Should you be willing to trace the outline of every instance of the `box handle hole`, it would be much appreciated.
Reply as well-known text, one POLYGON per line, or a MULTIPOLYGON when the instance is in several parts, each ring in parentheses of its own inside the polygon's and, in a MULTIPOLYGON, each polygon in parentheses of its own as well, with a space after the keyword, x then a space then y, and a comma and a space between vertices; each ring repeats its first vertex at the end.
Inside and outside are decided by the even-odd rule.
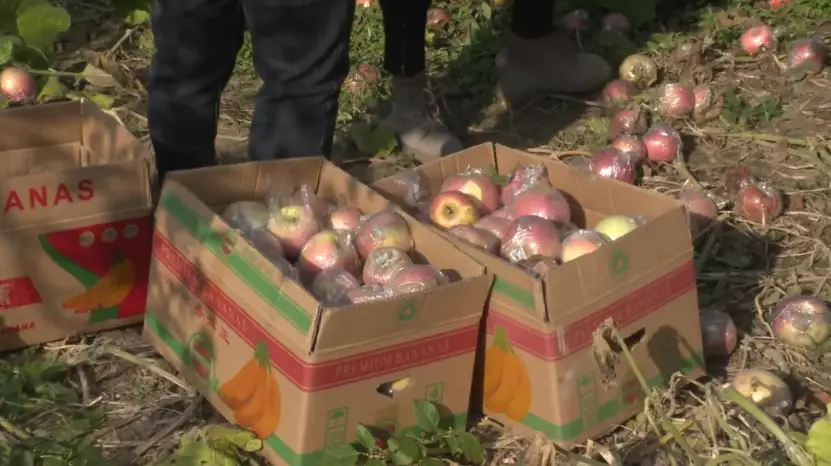
POLYGON ((382 383, 376 388, 376 392, 387 397, 392 398, 405 391, 413 385, 411 376, 402 378, 382 383))

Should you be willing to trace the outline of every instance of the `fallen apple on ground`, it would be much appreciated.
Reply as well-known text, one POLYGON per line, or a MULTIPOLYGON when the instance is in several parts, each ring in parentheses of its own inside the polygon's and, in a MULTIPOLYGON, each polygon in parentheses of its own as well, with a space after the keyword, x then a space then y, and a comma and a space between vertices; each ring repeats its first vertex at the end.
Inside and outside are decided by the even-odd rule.
POLYGON ((413 248, 413 239, 408 225, 403 217, 397 213, 389 210, 385 210, 371 216, 363 221, 355 234, 354 242, 361 257, 367 258, 372 251, 378 248, 389 247, 399 249, 407 253, 413 248))
POLYGON ((363 217, 362 213, 358 208, 350 206, 345 206, 334 209, 329 215, 329 227, 336 230, 344 230, 353 232, 357 231, 363 217))
POLYGON ((447 191, 439 194, 435 197, 431 205, 430 211, 431 213, 430 217, 432 222, 442 228, 447 229, 457 225, 473 225, 479 218, 479 212, 474 199, 463 193, 456 191, 447 191))
POLYGON ((536 186, 521 193, 515 197, 511 205, 512 210, 517 217, 528 216, 535 216, 555 222, 566 223, 570 221, 571 215, 570 205, 561 192, 557 189, 546 186, 536 186))
POLYGON ((502 242, 500 255, 511 262, 518 263, 534 256, 541 256, 556 259, 560 259, 562 247, 557 226, 552 222, 537 216, 527 215, 518 218, 511 223, 502 242))
POLYGON ((748 220, 760 223, 766 223, 771 221, 780 216, 783 210, 783 201, 781 193, 775 188, 767 183, 757 181, 748 178, 741 183, 741 187, 736 195, 736 200, 734 209, 736 214, 748 220))
POLYGON ((594 227, 594 231, 604 236, 613 241, 635 230, 639 225, 638 220, 632 216, 619 214, 618 214, 608 216, 603 219, 594 227))
POLYGON ((742 371, 735 375, 731 383, 732 387, 740 394, 749 399, 770 415, 781 416, 787 415, 793 407, 793 396, 789 386, 777 375, 769 371, 757 369, 749 369, 742 371))
POLYGON ((831 336, 831 312, 825 302, 818 297, 797 295, 787 297, 779 302, 775 309, 771 320, 774 333, 776 337, 791 345, 806 348, 815 348, 826 342, 831 336))
POLYGON ((13 103, 22 104, 26 103, 34 99, 37 93, 37 88, 35 80, 29 72, 25 69, 17 67, 9 67, 0 72, 0 94, 13 103))
POLYGON ((312 293, 320 302, 326 306, 338 306, 351 303, 347 297, 347 292, 356 290, 360 288, 360 284, 353 274, 342 267, 333 267, 322 271, 312 282, 312 293))
POLYGON ((733 352, 737 345, 738 340, 737 329, 732 319, 727 313, 716 310, 701 312, 700 321, 704 355, 711 358, 723 358, 728 356, 733 352))
POLYGON ((432 265, 422 264, 415 264, 406 266, 398 270, 391 278, 387 287, 396 294, 403 294, 417 292, 437 287, 449 282, 447 276, 432 265))
POLYGON ((646 118, 639 110, 624 109, 617 112, 610 118, 609 125, 609 138, 614 139, 624 135, 635 135, 642 134, 647 128, 646 118))
POLYGON ((297 268, 302 281, 309 284, 322 272, 331 268, 342 268, 355 276, 359 275, 361 263, 357 251, 351 240, 350 235, 333 230, 323 230, 312 237, 302 249, 297 264, 297 268))
POLYGON ((562 262, 565 263, 595 251, 608 242, 606 238, 597 232, 590 230, 578 230, 569 234, 562 242, 562 262))
POLYGON ((400 269, 406 266, 413 264, 412 260, 408 254, 400 249, 389 247, 381 247, 373 250, 366 259, 363 269, 362 277, 365 285, 379 285, 383 286, 387 285, 391 277, 400 269))
POLYGON ((270 233, 277 237, 280 241, 285 255, 289 260, 293 260, 297 258, 301 250, 310 238, 320 231, 321 226, 316 215, 308 208, 301 206, 286 206, 272 213, 271 217, 268 222, 268 229, 270 233))
POLYGON ((476 205, 481 215, 486 215, 491 213, 499 207, 499 201, 500 195, 499 188, 487 176, 480 174, 473 173, 471 174, 462 174, 452 175, 445 179, 440 188, 440 193, 454 191, 460 192, 469 196, 476 201, 476 205))
POLYGON ((501 242, 499 238, 487 231, 479 229, 469 225, 457 225, 448 230, 449 234, 463 241, 493 254, 499 254, 501 242))
POLYGON ((687 210, 690 215, 691 226, 694 232, 702 231, 706 226, 717 219, 719 210, 714 200, 707 194, 692 188, 682 188, 676 195, 676 199, 684 203, 687 210))

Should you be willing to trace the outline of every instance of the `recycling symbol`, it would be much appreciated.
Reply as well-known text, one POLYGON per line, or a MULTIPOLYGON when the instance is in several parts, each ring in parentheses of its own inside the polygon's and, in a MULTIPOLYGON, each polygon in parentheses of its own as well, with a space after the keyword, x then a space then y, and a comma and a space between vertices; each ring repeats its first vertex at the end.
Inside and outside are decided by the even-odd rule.
POLYGON ((397 317, 400 322, 406 322, 412 320, 416 317, 418 313, 414 303, 410 301, 401 306, 397 311, 397 317))
POLYGON ((628 270, 630 264, 628 256, 624 251, 618 250, 612 255, 611 264, 611 269, 612 275, 620 275, 624 273, 628 270))

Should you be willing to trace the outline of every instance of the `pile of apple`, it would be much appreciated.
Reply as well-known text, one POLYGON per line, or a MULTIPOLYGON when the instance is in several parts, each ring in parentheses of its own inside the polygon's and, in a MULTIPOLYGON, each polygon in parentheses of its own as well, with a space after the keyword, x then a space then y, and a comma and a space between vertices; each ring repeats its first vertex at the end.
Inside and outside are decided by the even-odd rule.
POLYGON ((391 210, 383 211, 367 216, 354 206, 335 206, 328 200, 316 194, 311 187, 305 185, 282 193, 268 204, 256 201, 241 201, 229 205, 221 214, 225 221, 286 276, 296 280, 307 288, 325 306, 343 306, 390 298, 397 295, 421 291, 448 283, 448 277, 432 265, 416 263, 410 256, 414 243, 408 224, 402 216, 391 210))
POLYGON ((541 164, 519 165, 512 173, 508 182, 501 187, 482 170, 468 169, 445 179, 429 207, 429 217, 431 222, 456 238, 523 267, 534 275, 542 276, 558 264, 570 261, 596 250, 608 242, 613 241, 632 231, 645 221, 641 216, 612 215, 605 218, 591 230, 580 229, 571 222, 571 207, 562 192, 552 186, 545 166, 541 164))

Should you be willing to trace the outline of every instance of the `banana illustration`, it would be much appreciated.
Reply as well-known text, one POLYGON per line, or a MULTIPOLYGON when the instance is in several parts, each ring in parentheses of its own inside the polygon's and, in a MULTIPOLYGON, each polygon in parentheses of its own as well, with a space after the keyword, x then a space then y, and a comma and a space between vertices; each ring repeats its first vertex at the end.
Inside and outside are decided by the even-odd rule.
POLYGON ((77 314, 88 313, 93 310, 106 309, 120 304, 129 294, 133 287, 136 276, 135 264, 128 257, 117 257, 115 262, 101 279, 85 292, 67 299, 63 304, 64 308, 72 310, 77 314))

